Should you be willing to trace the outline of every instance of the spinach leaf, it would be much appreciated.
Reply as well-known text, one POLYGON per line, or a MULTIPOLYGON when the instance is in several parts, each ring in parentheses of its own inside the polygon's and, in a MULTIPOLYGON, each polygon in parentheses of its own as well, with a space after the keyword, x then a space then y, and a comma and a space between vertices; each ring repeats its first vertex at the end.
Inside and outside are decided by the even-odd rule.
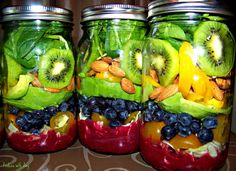
POLYGON ((45 31, 41 30, 40 31, 35 28, 27 27, 20 27, 14 31, 9 35, 8 39, 4 45, 4 53, 15 59, 15 60, 23 66, 27 68, 34 68, 36 65, 36 61, 37 59, 33 56, 26 58, 26 57, 31 51, 35 46, 40 39, 44 34, 44 32, 45 31))
POLYGON ((32 59, 38 59, 40 56, 45 54, 48 50, 52 48, 65 49, 65 44, 61 41, 43 37, 44 38, 41 38, 37 44, 25 57, 25 59, 30 61, 32 59))

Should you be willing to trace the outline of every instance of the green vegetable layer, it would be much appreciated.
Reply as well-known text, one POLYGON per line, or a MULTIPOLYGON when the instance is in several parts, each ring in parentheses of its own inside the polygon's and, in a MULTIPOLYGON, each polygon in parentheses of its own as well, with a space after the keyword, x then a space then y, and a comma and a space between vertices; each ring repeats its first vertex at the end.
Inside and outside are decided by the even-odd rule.
POLYGON ((35 87, 30 86, 26 95, 19 99, 13 100, 8 99, 4 99, 5 102, 18 108, 26 110, 41 110, 49 106, 57 106, 64 101, 65 101, 70 97, 72 96, 72 92, 64 91, 57 93, 51 93, 43 90, 43 89, 35 87))
POLYGON ((122 90, 120 84, 121 83, 116 83, 110 82, 96 78, 86 77, 81 79, 81 86, 80 90, 78 90, 81 95, 90 96, 98 96, 116 98, 121 98, 127 100, 141 102, 142 90, 141 86, 135 86, 136 93, 134 94, 129 94, 122 90))

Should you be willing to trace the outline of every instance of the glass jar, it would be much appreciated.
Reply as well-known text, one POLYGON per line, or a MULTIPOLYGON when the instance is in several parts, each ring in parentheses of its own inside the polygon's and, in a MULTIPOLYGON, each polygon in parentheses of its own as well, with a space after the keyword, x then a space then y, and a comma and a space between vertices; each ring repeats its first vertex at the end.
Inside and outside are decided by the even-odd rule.
POLYGON ((2 95, 3 86, 4 78, 3 74, 4 72, 4 63, 3 59, 4 59, 2 55, 2 47, 0 43, 0 149, 3 146, 5 139, 4 121, 3 118, 4 114, 3 110, 2 95))
POLYGON ((75 108, 73 95, 74 85, 74 79, 73 74, 75 62, 73 52, 73 48, 71 36, 72 26, 72 12, 65 9, 53 7, 41 6, 15 6, 3 9, 3 24, 4 31, 3 54, 7 64, 6 87, 7 91, 3 91, 7 141, 9 146, 18 151, 29 153, 37 153, 57 151, 68 147, 74 142, 76 134, 75 108))
POLYGON ((142 56, 141 52, 143 42, 146 32, 145 12, 144 8, 123 4, 112 4, 110 5, 104 5, 88 7, 83 10, 82 15, 83 35, 78 45, 77 74, 76 74, 79 111, 78 122, 78 126, 79 138, 82 143, 89 148, 98 152, 121 154, 136 152, 138 148, 139 128, 141 123, 140 114, 140 110, 142 109, 141 100, 142 93, 141 80, 142 56))
POLYGON ((143 117, 143 123, 141 127, 140 144, 141 154, 145 161, 152 165, 154 168, 162 170, 178 170, 185 171, 200 170, 209 171, 221 167, 226 159, 229 140, 232 105, 234 76, 235 46, 235 41, 233 36, 231 24, 230 20, 231 14, 218 4, 218 1, 196 1, 192 2, 180 1, 163 1, 160 0, 149 3, 148 18, 150 25, 150 30, 144 44, 143 51, 143 100, 144 104, 143 117))

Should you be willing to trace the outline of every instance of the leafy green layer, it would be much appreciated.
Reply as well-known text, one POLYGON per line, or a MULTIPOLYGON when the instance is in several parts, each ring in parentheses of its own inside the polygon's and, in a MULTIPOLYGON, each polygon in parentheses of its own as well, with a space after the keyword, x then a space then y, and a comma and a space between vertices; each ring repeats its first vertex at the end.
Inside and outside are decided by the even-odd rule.
POLYGON ((4 99, 5 102, 18 108, 25 110, 41 110, 49 106, 57 106, 64 101, 65 101, 70 97, 72 96, 72 92, 64 91, 57 93, 51 93, 43 90, 43 89, 30 86, 26 95, 21 98, 16 100, 4 99))
POLYGON ((120 84, 120 83, 109 82, 101 79, 88 77, 86 77, 81 79, 81 86, 80 90, 78 90, 81 95, 92 96, 98 96, 116 98, 121 98, 127 100, 141 102, 142 90, 141 86, 135 86, 136 93, 134 94, 129 94, 122 90, 120 84))
POLYGON ((197 118, 201 118, 205 117, 209 115, 226 114, 230 114, 231 110, 232 110, 232 106, 230 106, 223 108, 219 109, 212 106, 208 106, 191 101, 184 99, 181 93, 176 93, 175 95, 168 98, 158 103, 164 110, 175 113, 179 113, 184 112, 188 113, 193 116, 197 118))

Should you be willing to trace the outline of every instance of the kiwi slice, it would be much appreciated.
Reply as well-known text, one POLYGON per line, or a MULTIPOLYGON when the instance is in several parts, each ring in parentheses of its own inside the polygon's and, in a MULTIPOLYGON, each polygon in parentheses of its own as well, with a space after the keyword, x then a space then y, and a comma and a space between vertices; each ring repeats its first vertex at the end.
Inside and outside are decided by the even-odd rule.
POLYGON ((157 72, 160 82, 161 85, 166 86, 172 83, 178 74, 179 70, 179 60, 178 51, 167 41, 166 40, 154 39, 149 38, 146 44, 145 50, 148 55, 150 62, 151 67, 153 67, 157 72))
POLYGON ((207 22, 202 22, 194 33, 194 44, 196 49, 198 49, 198 60, 197 62, 199 66, 207 75, 212 76, 225 76, 230 72, 233 67, 234 62, 235 46, 235 42, 231 33, 226 25, 222 23, 214 21, 205 21, 207 22))
POLYGON ((47 53, 40 57, 39 63, 39 67, 38 76, 40 82, 44 87, 60 89, 67 86, 69 84, 71 79, 73 75, 74 67, 74 63, 75 63, 72 51, 71 50, 67 50, 51 48, 47 53))
POLYGON ((120 59, 121 67, 124 71, 126 73, 126 77, 132 81, 133 83, 141 85, 141 79, 142 61, 142 42, 137 40, 129 40, 124 46, 122 49, 123 53, 121 53, 120 59))

